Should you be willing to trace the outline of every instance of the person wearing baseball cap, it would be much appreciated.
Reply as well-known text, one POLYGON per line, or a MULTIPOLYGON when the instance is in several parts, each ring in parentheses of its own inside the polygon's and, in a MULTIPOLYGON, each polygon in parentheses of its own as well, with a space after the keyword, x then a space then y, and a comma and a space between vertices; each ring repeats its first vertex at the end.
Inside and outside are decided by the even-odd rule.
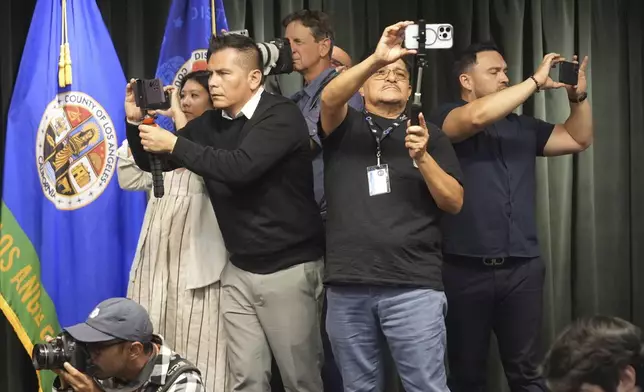
POLYGON ((54 384, 54 391, 96 392, 105 391, 134 392, 151 390, 169 392, 181 392, 186 391, 205 392, 199 370, 164 344, 162 337, 154 334, 152 324, 146 310, 136 302, 126 298, 110 298, 100 303, 90 314, 86 321, 64 329, 69 336, 85 347, 89 355, 88 375, 76 369, 69 363, 65 363, 64 370, 56 370, 59 377, 54 384))

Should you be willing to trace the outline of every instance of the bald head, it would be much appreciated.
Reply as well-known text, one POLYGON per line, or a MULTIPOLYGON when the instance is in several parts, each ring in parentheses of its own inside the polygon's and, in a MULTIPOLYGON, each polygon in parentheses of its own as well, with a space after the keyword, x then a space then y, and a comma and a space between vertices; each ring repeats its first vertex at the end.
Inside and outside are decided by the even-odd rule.
POLYGON ((332 53, 332 61, 333 65, 337 67, 342 66, 351 67, 352 63, 351 58, 348 53, 338 46, 334 46, 332 53))

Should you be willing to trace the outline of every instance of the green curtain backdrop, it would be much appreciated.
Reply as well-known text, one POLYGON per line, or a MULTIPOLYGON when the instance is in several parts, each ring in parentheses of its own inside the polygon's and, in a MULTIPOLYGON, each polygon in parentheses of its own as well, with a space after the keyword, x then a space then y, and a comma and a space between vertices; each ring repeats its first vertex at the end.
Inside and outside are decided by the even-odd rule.
MULTIPOLYGON (((420 14, 430 23, 449 22, 455 27, 455 47, 461 48, 474 41, 492 39, 504 50, 511 81, 520 81, 532 73, 545 53, 554 51, 570 58, 575 53, 589 56, 589 92, 595 120, 595 141, 592 148, 578 156, 538 159, 538 223, 543 255, 547 265, 543 335, 545 349, 562 327, 578 316, 600 313, 620 316, 644 327, 644 164, 640 155, 644 148, 644 8, 639 0, 347 0, 224 0, 230 29, 248 28, 257 41, 282 36, 281 18, 293 10, 306 8, 326 10, 334 20, 337 43, 357 60, 369 46, 374 45, 384 27, 399 20, 417 19, 420 14)), ((153 76, 170 0, 98 0, 127 76, 153 76)), ((0 81, 0 140, 4 140, 7 109, 35 0, 5 0, 0 3, 0 81)), ((30 361, 4 318, 0 318, 0 391, 37 391, 30 361)), ((452 98, 454 89, 449 77, 454 55, 453 51, 432 51, 423 89, 424 107, 427 112, 439 102, 452 98)), ((568 114, 567 100, 563 90, 537 94, 518 110, 552 122, 563 122, 568 114)), ((496 349, 491 349, 489 362, 490 392, 507 391, 496 349)), ((302 84, 298 75, 280 76, 280 85, 285 93, 295 92, 302 84)))

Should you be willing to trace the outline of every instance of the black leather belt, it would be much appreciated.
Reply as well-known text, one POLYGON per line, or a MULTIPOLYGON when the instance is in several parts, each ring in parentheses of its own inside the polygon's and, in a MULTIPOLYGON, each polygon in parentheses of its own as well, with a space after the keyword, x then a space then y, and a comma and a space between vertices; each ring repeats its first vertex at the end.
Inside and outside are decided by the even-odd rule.
POLYGON ((501 258, 483 258, 481 259, 482 263, 486 266, 500 266, 504 264, 505 262, 505 258, 503 257, 499 257, 501 258))
POLYGON ((453 255, 445 254, 444 257, 444 261, 448 263, 460 264, 467 265, 481 265, 485 267, 501 267, 505 265, 512 265, 518 263, 526 262, 534 258, 514 257, 497 257, 493 258, 477 257, 465 256, 457 255, 453 255))

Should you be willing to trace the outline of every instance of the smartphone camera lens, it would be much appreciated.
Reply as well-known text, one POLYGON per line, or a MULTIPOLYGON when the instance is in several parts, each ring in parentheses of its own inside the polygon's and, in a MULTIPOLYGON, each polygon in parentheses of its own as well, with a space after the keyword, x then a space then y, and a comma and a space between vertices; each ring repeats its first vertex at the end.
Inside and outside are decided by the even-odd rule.
POLYGON ((450 26, 449 28, 448 26, 446 29, 446 33, 447 31, 449 33, 451 30, 450 26))
POLYGON ((442 36, 445 40, 448 36, 448 34, 447 33, 443 33, 442 36))
POLYGON ((441 33, 445 31, 444 27, 440 27, 439 30, 441 33))

